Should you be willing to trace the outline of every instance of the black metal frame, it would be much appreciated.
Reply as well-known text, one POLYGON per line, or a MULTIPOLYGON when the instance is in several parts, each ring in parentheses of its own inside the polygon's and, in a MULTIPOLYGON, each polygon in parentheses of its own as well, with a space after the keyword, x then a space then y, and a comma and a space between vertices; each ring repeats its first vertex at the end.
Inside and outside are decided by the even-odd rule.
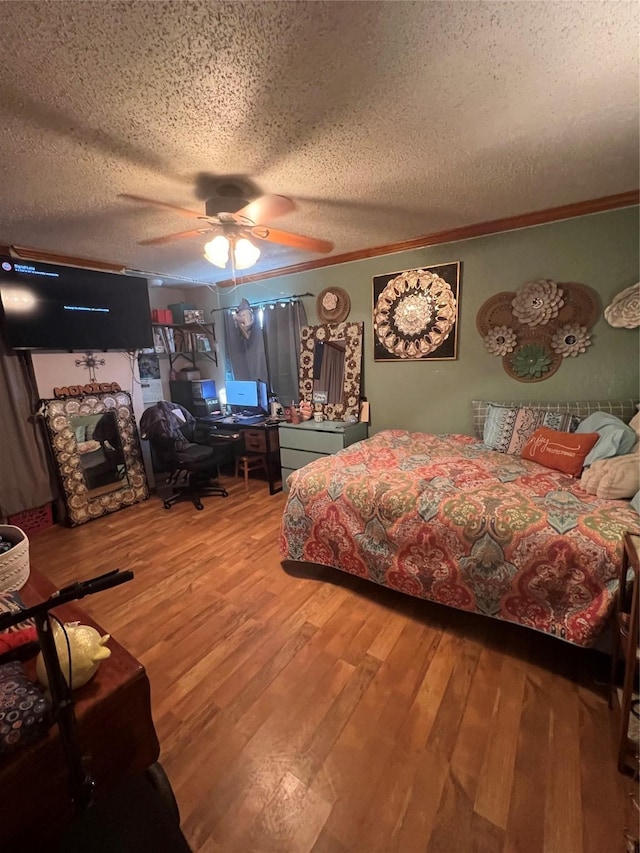
POLYGON ((0 632, 30 618, 34 619, 47 674, 51 696, 54 720, 58 726, 63 751, 69 774, 69 794, 77 814, 81 814, 92 802, 95 782, 83 761, 78 738, 73 698, 61 668, 52 632, 52 626, 49 611, 64 604, 133 580, 133 572, 115 570, 86 581, 76 582, 55 592, 46 600, 34 606, 0 616, 0 632))

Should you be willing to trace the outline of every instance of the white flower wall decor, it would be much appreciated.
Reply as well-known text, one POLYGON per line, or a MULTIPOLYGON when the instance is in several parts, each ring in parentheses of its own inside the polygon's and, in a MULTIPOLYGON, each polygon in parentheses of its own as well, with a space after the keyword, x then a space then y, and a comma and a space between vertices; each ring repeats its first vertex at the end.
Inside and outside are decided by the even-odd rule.
POLYGON ((487 351, 495 356, 505 356, 514 350, 517 342, 516 332, 504 325, 492 327, 484 337, 485 345, 487 351))
POLYGON ((587 347, 591 345, 590 332, 586 327, 573 324, 567 324, 559 329, 552 335, 551 344, 553 351, 565 357, 576 357, 581 353, 585 352, 587 347))
POLYGON ((511 303, 513 316, 522 323, 529 326, 545 325, 558 316, 559 311, 564 305, 562 289, 553 280, 541 280, 525 284, 516 294, 511 303))
POLYGON ((613 302, 604 310, 604 317, 611 326, 618 328, 625 328, 632 329, 640 326, 640 281, 622 291, 614 297, 613 302))

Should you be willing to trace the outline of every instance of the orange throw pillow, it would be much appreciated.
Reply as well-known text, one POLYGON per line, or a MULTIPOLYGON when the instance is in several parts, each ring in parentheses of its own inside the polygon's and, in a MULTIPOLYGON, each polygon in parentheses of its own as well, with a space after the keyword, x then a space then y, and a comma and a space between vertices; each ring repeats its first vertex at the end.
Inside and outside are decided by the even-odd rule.
POLYGON ((600 437, 598 433, 585 433, 581 434, 562 432, 545 427, 541 427, 536 430, 527 441, 521 452, 521 457, 536 462, 550 468, 561 471, 575 477, 579 477, 583 467, 584 460, 600 437))

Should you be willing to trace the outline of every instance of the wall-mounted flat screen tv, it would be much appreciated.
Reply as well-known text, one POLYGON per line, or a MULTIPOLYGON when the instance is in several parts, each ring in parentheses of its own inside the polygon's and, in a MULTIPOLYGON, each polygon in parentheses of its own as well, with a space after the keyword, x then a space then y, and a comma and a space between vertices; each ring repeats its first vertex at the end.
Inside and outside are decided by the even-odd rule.
POLYGON ((150 306, 146 279, 136 277, 21 260, 0 255, 0 300, 2 304, 7 341, 12 348, 68 351, 81 350, 134 350, 153 346, 150 306))

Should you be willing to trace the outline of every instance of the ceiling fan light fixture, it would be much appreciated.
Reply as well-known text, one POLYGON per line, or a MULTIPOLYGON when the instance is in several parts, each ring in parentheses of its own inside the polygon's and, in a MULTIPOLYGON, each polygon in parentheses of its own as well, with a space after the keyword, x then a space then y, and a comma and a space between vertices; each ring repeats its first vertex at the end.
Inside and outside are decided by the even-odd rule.
POLYGON ((218 235, 204 245, 204 256, 209 262, 221 268, 225 268, 229 259, 229 240, 223 235, 218 235))
POLYGON ((260 256, 260 249, 247 239, 242 237, 235 241, 235 249, 234 253, 235 259, 235 265, 237 269, 243 269, 254 265, 260 256))
POLYGON ((233 251, 235 269, 245 269, 255 264, 260 255, 260 250, 246 238, 229 238, 225 235, 220 234, 204 245, 204 256, 211 263, 221 268, 225 268, 229 260, 230 252, 233 251))

